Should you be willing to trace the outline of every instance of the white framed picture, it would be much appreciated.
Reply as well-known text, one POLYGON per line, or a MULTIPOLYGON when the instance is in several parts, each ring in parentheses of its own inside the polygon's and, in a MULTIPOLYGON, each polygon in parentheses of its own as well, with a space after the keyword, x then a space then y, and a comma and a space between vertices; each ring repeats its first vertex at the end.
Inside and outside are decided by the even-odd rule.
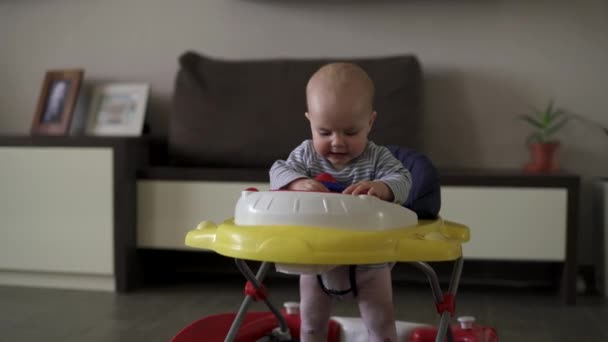
POLYGON ((90 110, 88 117, 87 134, 92 135, 115 136, 140 136, 142 132, 149 91, 149 85, 141 83, 110 83, 95 87, 92 94, 90 110))

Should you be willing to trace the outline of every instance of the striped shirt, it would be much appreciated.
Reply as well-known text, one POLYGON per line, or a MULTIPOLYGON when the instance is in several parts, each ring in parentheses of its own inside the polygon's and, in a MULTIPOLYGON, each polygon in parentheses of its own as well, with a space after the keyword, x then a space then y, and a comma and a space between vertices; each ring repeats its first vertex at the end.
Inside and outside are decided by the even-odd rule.
POLYGON ((384 182, 393 193, 395 203, 403 204, 406 200, 411 187, 411 173, 391 153, 386 147, 377 145, 369 140, 361 155, 354 159, 346 166, 339 170, 334 169, 330 162, 321 156, 315 151, 312 140, 306 140, 293 150, 286 160, 277 160, 270 169, 270 186, 272 190, 282 189, 296 179, 303 178, 313 178, 322 173, 329 173, 340 183, 347 186, 361 181, 375 180, 384 182))

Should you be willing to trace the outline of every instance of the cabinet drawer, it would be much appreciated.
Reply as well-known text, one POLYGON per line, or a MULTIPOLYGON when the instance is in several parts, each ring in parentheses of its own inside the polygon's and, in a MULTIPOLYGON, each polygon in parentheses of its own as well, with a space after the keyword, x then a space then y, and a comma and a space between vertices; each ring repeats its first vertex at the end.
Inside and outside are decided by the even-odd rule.
POLYGON ((269 183, 241 182, 183 181, 166 181, 154 180, 146 181, 140 180, 138 184, 137 217, 138 226, 137 233, 137 246, 151 248, 184 249, 193 250, 184 244, 186 234, 203 220, 212 221, 219 224, 225 220, 234 216, 234 208, 242 190, 253 186, 261 190, 269 190, 269 183))
POLYGON ((567 198, 567 190, 554 188, 527 188, 445 186, 441 188, 442 200, 441 216, 449 220, 460 222, 469 226, 471 233, 471 241, 463 245, 464 258, 495 260, 519 260, 564 261, 566 256, 567 198))

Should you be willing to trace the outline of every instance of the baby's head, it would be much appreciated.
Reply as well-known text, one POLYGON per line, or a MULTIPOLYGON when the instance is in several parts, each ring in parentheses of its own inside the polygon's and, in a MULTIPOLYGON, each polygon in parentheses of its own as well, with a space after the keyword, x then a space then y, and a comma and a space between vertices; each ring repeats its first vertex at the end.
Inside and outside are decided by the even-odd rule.
POLYGON ((310 78, 306 90, 308 111, 305 115, 310 122, 314 147, 317 152, 328 160, 335 168, 340 169, 362 154, 367 143, 367 138, 377 114, 373 109, 374 85, 365 71, 357 65, 350 63, 332 63, 322 67, 310 78))

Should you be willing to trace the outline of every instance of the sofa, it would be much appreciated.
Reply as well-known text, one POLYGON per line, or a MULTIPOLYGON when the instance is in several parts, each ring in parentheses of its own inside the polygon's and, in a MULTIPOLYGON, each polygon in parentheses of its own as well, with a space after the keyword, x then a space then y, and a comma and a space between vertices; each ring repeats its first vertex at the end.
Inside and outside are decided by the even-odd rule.
POLYGON ((308 79, 320 66, 333 60, 345 60, 355 62, 366 70, 376 85, 375 108, 379 114, 370 137, 375 143, 405 146, 415 149, 420 148, 419 129, 420 117, 422 113, 422 75, 420 65, 416 57, 412 55, 361 59, 286 59, 243 61, 234 61, 214 59, 192 52, 187 52, 179 58, 180 68, 176 78, 168 135, 168 161, 172 166, 195 167, 267 168, 277 159, 284 158, 304 139, 310 137, 310 129, 304 115, 306 111, 305 88, 308 79))

